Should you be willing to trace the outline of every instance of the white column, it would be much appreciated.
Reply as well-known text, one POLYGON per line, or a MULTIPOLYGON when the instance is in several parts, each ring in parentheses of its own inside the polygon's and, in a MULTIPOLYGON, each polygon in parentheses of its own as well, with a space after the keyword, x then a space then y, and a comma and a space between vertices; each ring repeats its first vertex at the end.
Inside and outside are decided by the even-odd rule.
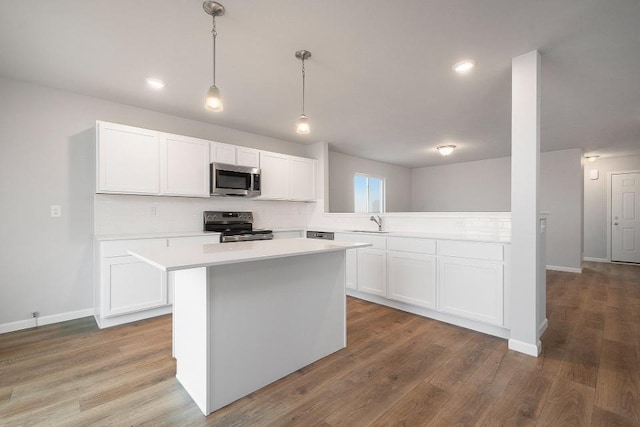
POLYGON ((538 268, 540 240, 538 229, 539 208, 538 204, 540 141, 540 56, 538 50, 513 58, 512 63, 512 144, 511 191, 512 234, 511 321, 509 345, 510 349, 538 357, 541 350, 541 343, 538 338, 537 310, 539 304, 538 297, 538 277, 541 273, 538 268))

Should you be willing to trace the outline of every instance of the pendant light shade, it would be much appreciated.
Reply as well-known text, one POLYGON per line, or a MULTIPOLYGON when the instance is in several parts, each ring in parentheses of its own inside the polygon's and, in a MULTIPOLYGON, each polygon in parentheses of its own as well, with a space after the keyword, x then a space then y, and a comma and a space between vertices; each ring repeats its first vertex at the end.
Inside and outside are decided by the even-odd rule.
POLYGON ((300 59, 302 63, 302 113, 296 123, 296 133, 305 135, 310 133, 310 123, 308 118, 305 114, 305 79, 306 75, 305 70, 305 60, 311 57, 311 52, 304 50, 300 50, 295 53, 296 58, 300 59))
POLYGON ((219 112, 223 110, 223 104, 220 96, 220 92, 218 88, 213 84, 208 90, 205 102, 205 108, 215 112, 219 112))
POLYGON ((310 132, 310 126, 308 117, 306 115, 302 114, 299 118, 296 123, 296 132, 299 134, 309 134, 310 132))
POLYGON ((205 101, 205 108, 211 111, 218 112, 223 111, 223 104, 219 89, 216 85, 216 42, 217 34, 215 17, 224 15, 226 9, 220 3, 213 1, 205 1, 203 4, 203 8, 208 15, 212 16, 212 60, 213 64, 212 69, 212 77, 213 83, 208 90, 205 101))

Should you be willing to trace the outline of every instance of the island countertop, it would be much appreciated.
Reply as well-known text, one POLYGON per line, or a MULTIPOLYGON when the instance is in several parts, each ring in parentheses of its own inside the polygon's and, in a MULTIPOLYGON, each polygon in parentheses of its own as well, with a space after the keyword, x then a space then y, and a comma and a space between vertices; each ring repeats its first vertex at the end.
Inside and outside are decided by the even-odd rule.
POLYGON ((370 243, 343 242, 298 238, 284 239, 240 242, 213 244, 204 244, 182 247, 147 250, 128 250, 129 254, 166 272, 195 268, 279 258, 317 253, 347 250, 370 246, 370 243))

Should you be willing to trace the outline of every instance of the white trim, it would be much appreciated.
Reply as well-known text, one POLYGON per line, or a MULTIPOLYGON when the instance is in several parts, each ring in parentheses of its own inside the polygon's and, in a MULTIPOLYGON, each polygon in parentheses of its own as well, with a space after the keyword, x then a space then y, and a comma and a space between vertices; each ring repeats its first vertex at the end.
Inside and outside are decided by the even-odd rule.
POLYGON ((538 337, 541 337, 548 327, 548 320, 546 317, 543 322, 541 324, 538 329, 538 337))
POLYGON ((609 263, 612 258, 612 220, 611 216, 612 204, 612 188, 611 190, 612 182, 612 175, 616 175, 636 173, 640 173, 640 170, 628 170, 626 171, 611 171, 607 173, 606 191, 607 193, 606 197, 607 209, 606 213, 607 217, 607 224, 606 228, 607 234, 607 238, 606 242, 607 246, 607 258, 609 263))
POLYGON ((610 263, 611 262, 610 259, 603 258, 589 257, 583 257, 583 261, 594 262, 606 263, 610 263))
POLYGON ((41 317, 37 319, 32 319, 24 320, 2 324, 0 324, 0 334, 40 326, 72 320, 85 317, 93 316, 95 311, 93 308, 89 308, 70 312, 62 313, 51 315, 41 317))
POLYGON ((582 268, 565 267, 563 266, 546 265, 546 270, 550 270, 557 271, 575 273, 582 273, 582 268))
POLYGON ((16 331, 24 329, 31 328, 36 326, 35 319, 27 319, 29 320, 24 320, 13 322, 2 324, 0 324, 0 334, 16 331))
POLYGON ((542 345, 540 340, 538 340, 536 345, 516 340, 510 339, 508 341, 508 347, 509 349, 535 357, 538 357, 542 349, 542 345))

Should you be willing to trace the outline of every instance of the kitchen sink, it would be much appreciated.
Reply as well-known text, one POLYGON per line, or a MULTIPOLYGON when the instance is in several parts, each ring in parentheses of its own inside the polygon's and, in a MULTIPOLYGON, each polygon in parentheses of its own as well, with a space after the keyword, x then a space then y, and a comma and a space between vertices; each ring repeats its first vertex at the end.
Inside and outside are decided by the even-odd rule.
POLYGON ((389 231, 385 231, 369 230, 345 230, 349 232, 365 233, 369 233, 382 234, 389 233, 389 231))

